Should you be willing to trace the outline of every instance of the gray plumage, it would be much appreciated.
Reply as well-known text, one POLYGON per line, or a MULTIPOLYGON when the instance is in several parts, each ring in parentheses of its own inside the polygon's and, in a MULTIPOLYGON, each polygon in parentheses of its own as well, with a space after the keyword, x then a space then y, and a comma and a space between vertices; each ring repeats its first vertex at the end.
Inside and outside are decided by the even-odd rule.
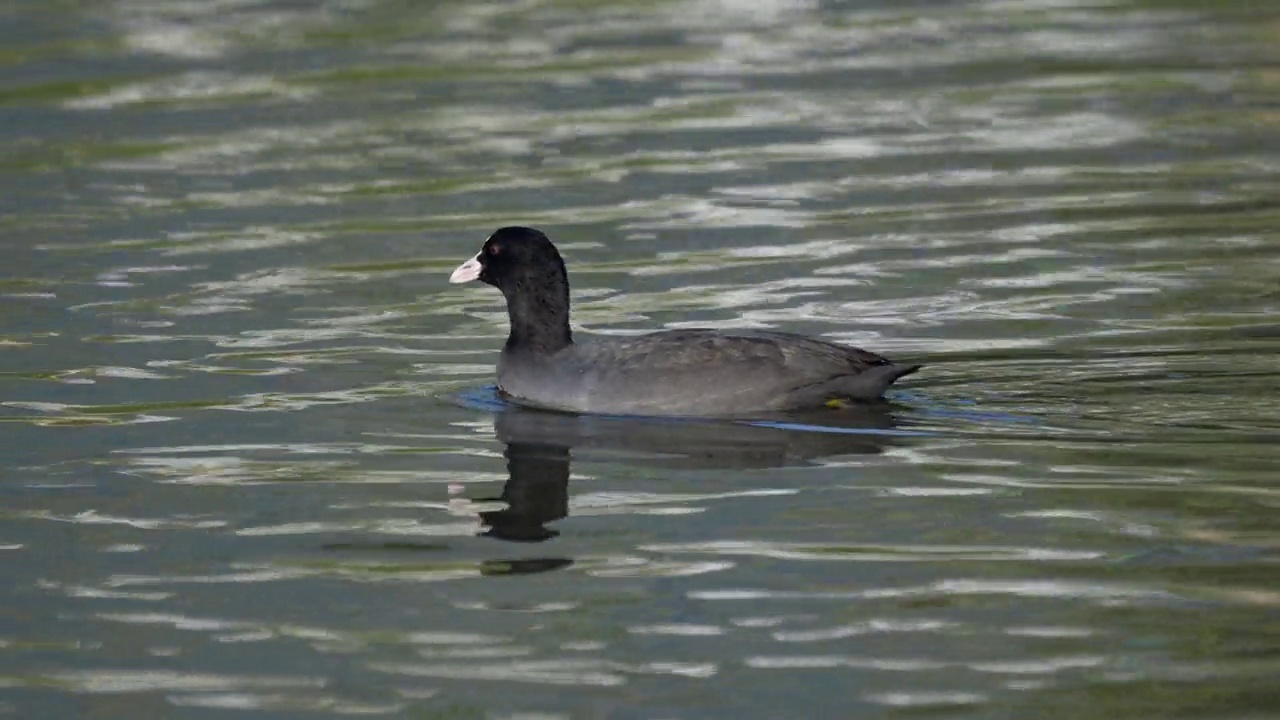
POLYGON ((574 344, 569 327, 569 286, 562 258, 543 233, 529 228, 506 227, 492 234, 476 258, 459 267, 451 278, 455 282, 477 279, 500 288, 506 298, 511 331, 498 362, 499 390, 520 404, 569 412, 634 415, 738 417, 799 410, 879 399, 892 382, 919 369, 918 365, 903 365, 866 351, 789 333, 747 331, 677 330, 574 344))

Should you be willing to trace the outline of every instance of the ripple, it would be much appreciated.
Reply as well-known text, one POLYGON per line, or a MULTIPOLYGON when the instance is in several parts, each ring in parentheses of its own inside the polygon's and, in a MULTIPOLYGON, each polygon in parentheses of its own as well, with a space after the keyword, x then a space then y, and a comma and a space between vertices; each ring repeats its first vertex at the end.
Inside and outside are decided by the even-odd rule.
POLYGON ((722 635, 725 629, 716 626, 681 624, 671 624, 669 625, 642 626, 626 628, 629 633, 641 635, 665 635, 693 637, 722 635))
POLYGON ((859 668, 895 672, 911 672, 942 668, 944 664, 928 660, 864 658, 820 655, 818 656, 752 656, 743 660, 747 667, 755 669, 780 669, 785 670, 806 669, 859 668))
POLYGON ((985 695, 976 693, 956 692, 940 692, 915 691, 911 692, 885 693, 874 693, 864 696, 870 701, 896 708, 932 708, 961 707, 983 703, 990 699, 985 695))
POLYGON ((901 621, 878 619, 851 625, 803 631, 774 631, 773 638, 781 642, 805 642, 826 641, 877 633, 922 632, 928 632, 957 627, 956 624, 937 620, 901 621))
POLYGON ((580 563, 580 567, 589 575, 608 578, 687 577, 696 576, 725 571, 735 567, 734 563, 722 561, 686 561, 660 560, 630 556, 615 556, 604 558, 589 558, 580 563))
POLYGON ((0 422, 7 422, 3 601, 22 629, 0 641, 15 693, 0 710, 27 716, 85 693, 202 714, 578 717, 643 706, 654 717, 786 717, 803 710, 814 717, 1060 707, 1087 696, 1087 714, 1249 716, 1268 706, 1274 585, 1276 274, 1274 24, 1256 2, 1166 8, 1126 0, 893 4, 671 0, 651 4, 553 0, 420 6, 359 0, 121 1, 9 12, 0 59, 12 79, 0 92, 12 141, 0 149, 9 276, 0 287, 14 309, 0 320, 0 422), (498 292, 447 285, 447 271, 507 222, 546 227, 570 263, 578 338, 684 327, 763 328, 814 334, 927 365, 889 398, 893 427, 869 429, 807 419, 753 428, 673 426, 654 452, 615 452, 568 440, 542 456, 503 436, 491 378, 507 320, 498 292), (496 516, 547 531, 491 533, 496 516), (723 461, 739 453, 770 455, 764 466, 723 461))
MULTIPOLYGON (((133 83, 116 87, 105 93, 78 97, 64 103, 67 108, 75 110, 109 110, 144 103, 162 103, 178 106, 189 106, 194 103, 237 102, 259 97, 271 97, 283 102, 297 102, 307 99, 312 93, 305 88, 292 87, 269 76, 241 76, 222 73, 194 72, 153 82, 133 83)), ((159 38, 159 34, 151 34, 149 38, 159 38)))
POLYGON ((293 676, 246 676, 185 673, 151 670, 97 670, 78 672, 62 672, 47 676, 52 680, 66 684, 76 691, 90 693, 116 693, 152 690, 182 692, 192 692, 245 690, 322 688, 326 685, 322 679, 293 676))
POLYGON ((88 510, 72 515, 60 515, 46 511, 34 511, 23 513, 22 517, 66 523, 94 525, 121 525, 144 530, 210 529, 225 527, 227 523, 220 520, 202 520, 191 518, 152 518, 124 517, 105 515, 92 510, 88 510))
POLYGON ((709 677, 716 674, 717 666, 709 663, 700 664, 665 661, 658 661, 637 665, 587 660, 566 659, 478 665, 454 664, 445 665, 376 663, 370 667, 378 671, 420 677, 508 681, 565 686, 588 686, 609 687, 627 684, 627 674, 666 675, 695 679, 709 677))
POLYGON ((795 599, 816 600, 874 600, 890 598, 941 598, 949 596, 982 595, 1007 595, 1032 598, 1071 598, 1109 602, 1123 602, 1144 600, 1174 601, 1178 596, 1161 590, 1131 586, 1051 580, 1023 582, 1006 582, 965 579, 952 579, 923 586, 841 591, 779 591, 759 589, 725 589, 692 591, 689 596, 696 599, 730 601, 789 600, 795 599))
POLYGON ((807 545, 795 543, 773 543, 757 541, 716 541, 687 544, 652 544, 640 546, 646 551, 666 553, 701 553, 723 555, 747 555, 789 560, 892 562, 948 561, 963 560, 988 561, 1056 561, 1075 562, 1103 558, 1104 553, 1085 551, 1068 551, 1045 548, 987 547, 979 546, 945 546, 807 545))

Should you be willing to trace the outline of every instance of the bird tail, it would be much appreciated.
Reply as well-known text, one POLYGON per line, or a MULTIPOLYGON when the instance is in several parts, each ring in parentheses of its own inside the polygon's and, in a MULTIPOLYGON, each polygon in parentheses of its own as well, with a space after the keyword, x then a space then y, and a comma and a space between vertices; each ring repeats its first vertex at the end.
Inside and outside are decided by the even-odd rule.
POLYGON ((889 364, 873 366, 858 374, 835 379, 828 387, 829 392, 851 400, 860 401, 880 399, 888 387, 901 378, 914 373, 921 369, 922 365, 909 365, 890 363, 889 364))

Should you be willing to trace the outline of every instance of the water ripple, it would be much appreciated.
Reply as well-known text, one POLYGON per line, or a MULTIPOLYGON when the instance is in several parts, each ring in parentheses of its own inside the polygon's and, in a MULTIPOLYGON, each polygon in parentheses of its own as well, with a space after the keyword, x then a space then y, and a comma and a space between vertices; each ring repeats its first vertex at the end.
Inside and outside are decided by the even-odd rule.
POLYGON ((17 5, 0 31, 7 141, 0 145, 0 225, 8 246, 0 293, 12 309, 0 321, 4 593, 0 655, 10 666, 0 711, 25 716, 212 716, 234 713, 467 717, 704 717, 838 717, 895 713, 1151 716, 1252 717, 1273 705, 1277 446, 1277 186, 1275 13, 1258 3, 1012 2, 893 3, 549 0, 448 3, 115 0, 104 4, 17 5), (491 385, 508 318, 498 292, 447 284, 448 272, 500 224, 544 226, 571 268, 577 339, 686 327, 782 329, 850 343, 926 366, 892 393, 881 422, 868 428, 840 414, 717 424, 539 416, 520 428, 491 385))

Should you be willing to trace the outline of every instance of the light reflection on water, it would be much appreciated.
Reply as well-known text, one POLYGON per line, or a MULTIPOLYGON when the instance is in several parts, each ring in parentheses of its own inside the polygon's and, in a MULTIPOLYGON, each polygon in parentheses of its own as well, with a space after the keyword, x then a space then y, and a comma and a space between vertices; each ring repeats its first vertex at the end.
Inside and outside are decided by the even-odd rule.
POLYGON ((866 3, 771 1, 445 3, 118 0, 89 7, 17 5, 0 33, 8 139, 0 149, 0 223, 9 253, 0 277, 0 422, 5 429, 0 540, 7 580, 0 622, 0 711, 31 717, 313 714, 467 717, 836 717, 885 712, 1076 717, 1257 716, 1268 711, 1275 672, 1275 388, 1277 242, 1274 13, 1255 3, 866 3), (570 261, 578 337, 700 326, 785 329, 853 343, 927 365, 875 412, 725 423, 538 416, 497 403, 489 386, 507 319, 496 292, 446 285, 447 272, 498 224, 545 226, 570 261))

